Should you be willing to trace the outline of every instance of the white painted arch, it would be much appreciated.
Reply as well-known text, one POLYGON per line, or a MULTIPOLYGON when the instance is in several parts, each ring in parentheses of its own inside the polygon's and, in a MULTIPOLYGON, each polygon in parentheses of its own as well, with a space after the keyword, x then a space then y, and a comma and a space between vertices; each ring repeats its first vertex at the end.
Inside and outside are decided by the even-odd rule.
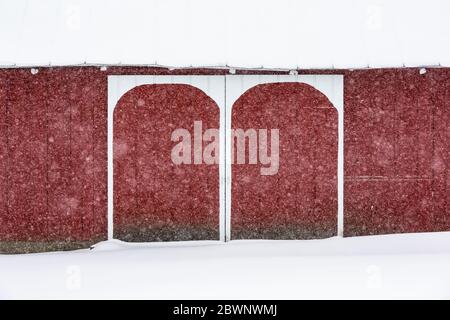
POLYGON ((114 202, 113 185, 114 181, 113 158, 113 120, 114 110, 119 100, 125 93, 138 86, 148 84, 188 84, 201 90, 215 101, 220 110, 219 128, 220 132, 220 149, 226 152, 220 152, 219 171, 219 198, 220 204, 219 215, 220 241, 231 241, 231 159, 228 159, 231 154, 231 140, 226 138, 231 134, 231 112, 233 104, 244 92, 253 87, 260 84, 283 82, 298 82, 310 85, 324 94, 338 111, 338 224, 337 229, 338 236, 343 236, 343 204, 344 168, 343 164, 344 140, 343 75, 219 75, 215 76, 199 75, 176 76, 158 75, 113 75, 108 77, 107 153, 108 177, 107 189, 108 193, 108 239, 113 239, 113 210, 114 202))

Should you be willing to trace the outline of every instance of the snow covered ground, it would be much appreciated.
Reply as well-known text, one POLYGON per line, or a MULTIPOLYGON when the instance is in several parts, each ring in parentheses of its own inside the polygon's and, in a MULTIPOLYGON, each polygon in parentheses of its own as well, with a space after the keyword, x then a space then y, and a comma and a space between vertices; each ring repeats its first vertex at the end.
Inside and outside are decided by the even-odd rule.
POLYGON ((209 298, 252 299, 354 298, 358 299, 381 298, 426 298, 450 298, 450 232, 411 234, 301 241, 233 241, 229 243, 205 242, 130 244, 114 241, 100 243, 92 250, 22 255, 0 255, 0 298, 60 298, 64 299, 97 298, 205 299, 209 298))

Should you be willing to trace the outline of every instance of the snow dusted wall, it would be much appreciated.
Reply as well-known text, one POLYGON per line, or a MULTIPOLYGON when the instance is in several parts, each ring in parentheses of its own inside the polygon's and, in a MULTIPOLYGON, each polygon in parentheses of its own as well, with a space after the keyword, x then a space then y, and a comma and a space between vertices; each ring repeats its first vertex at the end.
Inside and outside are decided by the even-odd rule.
POLYGON ((61 66, 86 64, 160 65, 176 67, 230 66, 248 68, 282 68, 293 69, 391 67, 450 66, 450 43, 448 39, 450 2, 446 0, 267 0, 126 0, 46 0, 0 0, 0 37, 3 41, 0 53, 0 66, 61 66))
MULTIPOLYGON (((170 70, 162 68, 128 67, 109 67, 106 71, 96 67, 66 67, 62 68, 16 69, 0 69, 0 252, 24 252, 84 247, 107 237, 107 159, 106 150, 107 122, 107 74, 203 74, 214 75, 227 74, 228 69, 196 69, 170 70)), ((387 233, 450 230, 450 157, 450 70, 446 68, 427 68, 426 73, 420 74, 420 68, 406 69, 384 69, 328 71, 300 71, 300 73, 344 73, 345 135, 345 193, 344 232, 346 236, 387 233)), ((275 229, 269 234, 275 238, 285 237, 283 229, 275 229)), ((280 121, 281 130, 283 114, 274 114, 274 123, 280 121)), ((254 215, 254 225, 264 224, 264 219, 254 215)), ((236 199, 250 208, 252 199, 236 199)), ((275 204, 269 207, 273 214, 277 214, 275 204)), ((258 72, 237 70, 238 74, 258 72)), ((167 176, 171 177, 172 169, 167 168, 167 176)), ((251 171, 238 173, 243 176, 251 171)), ((240 124, 246 125, 243 117, 240 124)))
POLYGON ((0 247, 0 251, 34 251, 44 249, 71 248, 80 247, 105 238, 106 224, 106 77, 89 69, 44 69, 37 71, 28 69, 0 70, 0 247))
POLYGON ((204 132, 209 129, 217 129, 219 125, 219 108, 215 102, 201 90, 189 85, 175 84, 154 84, 135 87, 120 98, 114 112, 114 238, 127 241, 202 240, 219 240, 219 174, 218 163, 205 163, 202 155, 206 142, 202 142, 204 132), (186 130, 189 135, 188 139, 191 149, 187 148, 181 152, 188 155, 188 163, 174 163, 171 157, 173 147, 181 141, 179 136, 172 142, 172 134, 176 129, 186 130), (201 124, 194 129, 194 121, 201 124))
MULTIPOLYGON (((338 119, 337 111, 324 94, 309 85, 301 83, 277 83, 259 85, 248 90, 234 103, 232 111, 232 127, 236 129, 251 130, 267 129, 267 151, 260 147, 259 151, 271 156, 274 143, 271 130, 275 128, 279 130, 279 160, 272 157, 270 164, 237 164, 236 156, 232 170, 231 223, 232 239, 295 239, 324 238, 334 236, 337 230, 337 163, 338 141, 337 133, 338 119), (262 170, 268 171, 262 175, 262 170)), ((258 139, 259 146, 265 140, 259 134, 258 139)), ((259 153, 257 158, 262 161, 259 153)))

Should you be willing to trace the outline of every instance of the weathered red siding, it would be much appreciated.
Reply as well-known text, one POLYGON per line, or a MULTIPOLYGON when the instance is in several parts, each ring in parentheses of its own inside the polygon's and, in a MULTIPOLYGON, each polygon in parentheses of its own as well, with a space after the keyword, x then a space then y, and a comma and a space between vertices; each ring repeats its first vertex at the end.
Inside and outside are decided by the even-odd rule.
POLYGON ((8 158, 9 166, 8 207, 9 213, 7 217, 13 227, 9 235, 12 239, 23 240, 32 240, 43 241, 46 225, 46 141, 45 126, 46 112, 43 95, 45 82, 39 81, 39 77, 34 77, 28 72, 22 71, 9 75, 7 104, 8 112, 7 118, 8 126, 8 158), (23 201, 25 196, 28 201, 23 201))
POLYGON ((401 69, 397 70, 372 70, 351 72, 346 75, 344 88, 345 96, 345 236, 390 233, 450 230, 449 180, 450 118, 450 101, 449 97, 450 73, 448 69, 430 69, 424 74, 419 74, 419 69, 401 69))
MULTIPOLYGON (((39 68, 38 74, 32 75, 29 69, 0 69, 0 251, 33 251, 39 248, 26 246, 36 242, 45 244, 42 248, 49 249, 62 247, 83 246, 106 237, 106 154, 107 74, 226 74, 227 70, 196 69, 172 70, 160 68, 116 67, 103 71, 96 67, 39 68)), ((345 231, 346 236, 384 233, 450 230, 449 172, 450 128, 450 70, 445 68, 427 69, 427 73, 420 75, 418 68, 347 71, 300 71, 304 73, 343 73, 345 77, 344 91, 345 109, 345 231)), ((267 73, 263 71, 237 71, 242 74, 267 73)), ((255 217, 255 225, 265 223, 255 217)), ((241 116, 242 125, 248 122, 241 116)))
POLYGON ((296 83, 261 84, 248 90, 234 103, 232 111, 232 127, 239 129, 267 129, 270 137, 270 129, 279 129, 279 165, 279 171, 273 175, 261 175, 261 164, 235 164, 232 168, 232 204, 231 209, 232 229, 232 239, 250 238, 287 239, 322 238, 335 235, 337 230, 337 128, 338 122, 337 111, 323 94, 309 85, 296 83))
POLYGON ((219 177, 218 164, 194 164, 193 152, 194 144, 194 121, 202 121, 203 132, 210 128, 217 129, 219 125, 219 108, 213 100, 200 90, 188 85, 168 84, 166 85, 143 85, 129 91, 118 101, 114 114, 114 236, 119 239, 131 241, 196 240, 219 239, 219 177), (191 135, 191 152, 191 164, 173 164, 171 157, 171 150, 177 142, 171 142, 171 133, 177 129, 187 129, 191 135))
POLYGON ((7 220, 8 212, 7 192, 8 188, 8 131, 7 114, 8 110, 7 105, 7 91, 8 87, 6 73, 4 70, 0 70, 0 234, 3 240, 11 230, 7 220))

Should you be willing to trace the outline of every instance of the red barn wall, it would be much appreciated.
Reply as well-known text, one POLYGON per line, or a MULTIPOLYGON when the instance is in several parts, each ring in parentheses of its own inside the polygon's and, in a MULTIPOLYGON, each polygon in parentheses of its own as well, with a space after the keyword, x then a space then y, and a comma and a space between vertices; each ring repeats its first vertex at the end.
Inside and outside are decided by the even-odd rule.
POLYGON ((106 229, 106 92, 106 76, 89 68, 61 69, 42 68, 34 76, 29 69, 2 70, 0 78, 0 97, 1 127, 0 154, 1 158, 0 175, 1 194, 0 201, 0 250, 9 252, 46 250, 50 249, 84 247, 95 241, 105 239, 106 229))
POLYGON ((399 69, 397 70, 372 70, 352 72, 346 75, 344 87, 345 105, 345 227, 344 231, 346 236, 408 232, 442 231, 450 229, 450 160, 449 156, 450 144, 450 73, 448 69, 429 69, 427 73, 421 75, 418 69, 399 69))
MULTIPOLYGON (((232 239, 305 239, 330 237, 336 235, 337 227, 337 187, 338 115, 336 110, 325 95, 309 85, 300 83, 279 83, 259 85, 248 90, 234 103, 232 111, 232 127, 236 129, 267 129, 268 145, 272 147, 270 129, 279 129, 279 167, 276 174, 261 175, 261 164, 236 164, 232 166, 231 223, 232 239)), ((271 154, 270 147, 267 154, 271 154)))
MULTIPOLYGON (((157 85, 143 85, 130 90, 119 99, 114 114, 114 238, 127 241, 202 240, 219 240, 219 173, 218 164, 194 163, 193 150, 189 151, 191 164, 174 164, 171 158, 171 151, 175 144, 170 138, 174 129, 186 129, 192 136, 194 132, 194 121, 202 121, 202 131, 219 128, 219 106, 201 90, 189 85, 175 84, 161 84, 157 85)), ((190 139, 193 148, 193 135, 190 139)))
MULTIPOLYGON (((64 68, 39 68, 38 74, 32 75, 29 69, 0 69, 0 250, 6 252, 24 252, 63 248, 83 247, 106 237, 106 183, 107 177, 106 152, 107 74, 226 74, 228 70, 204 69, 171 70, 160 68, 114 67, 102 72, 98 67, 68 67, 64 68)), ((435 231, 450 230, 449 184, 450 116, 449 96, 450 70, 445 68, 427 69, 427 73, 420 75, 418 69, 379 69, 348 71, 300 71, 300 73, 344 73, 345 135, 345 236, 402 232, 435 231)), ((241 74, 264 73, 269 72, 237 71, 241 74)))

